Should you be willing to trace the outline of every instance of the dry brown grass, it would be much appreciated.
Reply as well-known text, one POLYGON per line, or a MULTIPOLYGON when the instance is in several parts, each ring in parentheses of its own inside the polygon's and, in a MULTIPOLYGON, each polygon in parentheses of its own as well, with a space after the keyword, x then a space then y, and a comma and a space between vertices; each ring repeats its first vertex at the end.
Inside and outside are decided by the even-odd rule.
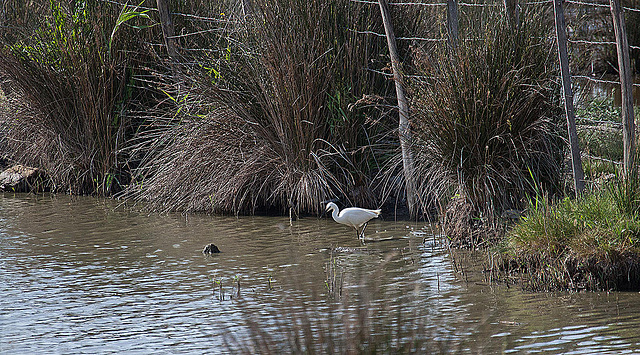
MULTIPOLYGON (((0 62, 0 74, 5 81, 3 87, 7 91, 7 100, 0 119, 0 151, 11 160, 43 169, 50 178, 53 190, 81 194, 109 194, 120 189, 120 184, 127 184, 128 176, 120 151, 131 134, 132 124, 128 111, 141 93, 131 85, 132 71, 136 64, 147 60, 149 53, 143 51, 142 38, 134 36, 131 29, 122 28, 116 36, 109 52, 109 36, 121 10, 121 6, 100 2, 92 2, 67 4, 53 2, 48 6, 35 7, 27 18, 10 18, 14 22, 1 37, 0 62)), ((19 3, 11 3, 12 15, 21 16, 19 3)))
POLYGON ((415 133, 416 178, 425 210, 436 206, 443 210, 456 197, 464 198, 471 210, 466 218, 473 223, 484 223, 489 227, 496 226, 503 211, 511 209, 523 209, 528 195, 535 194, 537 188, 552 192, 558 189, 563 157, 559 123, 560 116, 553 44, 546 39, 551 27, 544 12, 531 9, 521 14, 522 22, 518 30, 513 29, 501 11, 484 10, 476 15, 477 21, 470 21, 468 28, 461 28, 461 38, 472 38, 476 40, 461 41, 457 51, 451 52, 445 44, 435 50, 434 59, 423 69, 427 79, 423 82, 415 82, 413 89, 416 93, 414 123, 415 133))
POLYGON ((143 163, 129 192, 130 196, 149 202, 152 207, 165 210, 230 212, 234 213, 292 209, 294 213, 320 213, 322 200, 341 197, 344 203, 372 207, 378 206, 371 179, 378 167, 373 147, 383 126, 380 122, 368 119, 367 113, 375 109, 356 105, 357 101, 371 90, 386 89, 390 84, 376 74, 367 71, 371 53, 377 53, 380 39, 360 36, 347 28, 355 23, 370 23, 375 13, 348 1, 340 1, 330 4, 320 1, 281 0, 274 6, 261 2, 253 2, 253 16, 230 24, 219 41, 211 39, 218 46, 226 46, 225 56, 190 59, 191 64, 182 64, 179 80, 160 83, 169 97, 150 118, 149 125, 155 127, 141 133, 133 150, 143 163))

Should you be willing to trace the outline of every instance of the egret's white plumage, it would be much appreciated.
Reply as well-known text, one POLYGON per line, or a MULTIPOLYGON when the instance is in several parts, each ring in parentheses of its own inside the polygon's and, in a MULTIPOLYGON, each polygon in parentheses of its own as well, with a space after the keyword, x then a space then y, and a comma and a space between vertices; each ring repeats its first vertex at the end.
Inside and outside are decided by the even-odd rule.
POLYGON ((329 202, 326 206, 326 210, 327 212, 331 210, 333 219, 337 222, 343 224, 353 227, 356 231, 358 238, 364 240, 364 231, 368 222, 372 219, 378 217, 381 213, 381 209, 373 210, 356 207, 345 208, 341 212, 335 203, 329 202))

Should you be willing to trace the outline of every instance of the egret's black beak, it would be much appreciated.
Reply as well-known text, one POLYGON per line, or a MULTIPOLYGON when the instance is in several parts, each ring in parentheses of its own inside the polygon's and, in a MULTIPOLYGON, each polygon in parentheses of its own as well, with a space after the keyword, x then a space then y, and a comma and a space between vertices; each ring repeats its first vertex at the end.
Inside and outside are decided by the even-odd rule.
MULTIPOLYGON (((319 217, 321 218, 325 216, 328 210, 328 209, 325 208, 319 217)), ((323 200, 322 205, 325 206, 327 202, 324 202, 323 200)))
MULTIPOLYGON (((339 200, 338 198, 335 198, 326 200, 320 202, 323 207, 325 207, 328 203, 333 202, 338 202, 339 200)), ((320 218, 324 217, 328 210, 328 209, 325 208, 324 212, 320 215, 320 218)))

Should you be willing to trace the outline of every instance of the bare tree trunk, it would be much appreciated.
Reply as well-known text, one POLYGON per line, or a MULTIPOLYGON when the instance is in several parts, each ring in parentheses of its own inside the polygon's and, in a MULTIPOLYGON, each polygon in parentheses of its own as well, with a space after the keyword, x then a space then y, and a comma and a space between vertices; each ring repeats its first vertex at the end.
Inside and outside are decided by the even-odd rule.
POLYGON ((623 132, 623 162, 625 178, 628 178, 635 169, 634 161, 635 159, 635 124, 634 119, 633 96, 632 92, 633 86, 630 62, 628 41, 626 33, 624 18, 619 0, 610 0, 610 7, 613 19, 614 29, 616 39, 619 73, 621 85, 622 112, 623 132))
POLYGON ((411 149, 411 135, 409 119, 409 109, 407 100, 404 92, 401 68, 401 63, 398 55, 395 37, 389 13, 387 0, 379 0, 379 3, 386 35, 389 50, 396 90, 399 112, 399 137, 402 153, 403 165, 406 188, 407 205, 412 216, 414 216, 416 211, 416 192, 414 180, 414 166, 413 155, 411 149))
POLYGON ((456 49, 458 44, 458 26, 459 22, 458 15, 458 0, 447 0, 447 29, 449 40, 449 44, 451 49, 456 49))
POLYGON ((176 41, 174 37, 174 28, 171 16, 168 0, 157 0, 157 7, 159 14, 165 43, 169 56, 173 59, 175 59, 177 54, 176 47, 176 41))
POLYGON ((576 126, 570 75, 567 48, 566 28, 563 11, 562 0, 554 0, 555 23, 557 39, 559 59, 560 63, 565 110, 566 113, 572 164, 572 168, 576 195, 579 195, 584 189, 584 173, 582 167, 580 151, 576 126))

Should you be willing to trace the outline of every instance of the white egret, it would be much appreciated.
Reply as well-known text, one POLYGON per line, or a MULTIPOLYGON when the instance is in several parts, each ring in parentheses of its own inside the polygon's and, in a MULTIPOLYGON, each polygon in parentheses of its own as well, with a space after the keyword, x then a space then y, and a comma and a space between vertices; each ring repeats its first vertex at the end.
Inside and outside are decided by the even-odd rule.
POLYGON ((373 210, 355 207, 345 208, 341 212, 335 203, 329 202, 326 206, 326 210, 327 212, 331 210, 333 219, 338 223, 353 227, 356 231, 358 239, 361 238, 364 243, 364 231, 366 228, 367 224, 371 219, 376 218, 381 214, 381 209, 373 210))

